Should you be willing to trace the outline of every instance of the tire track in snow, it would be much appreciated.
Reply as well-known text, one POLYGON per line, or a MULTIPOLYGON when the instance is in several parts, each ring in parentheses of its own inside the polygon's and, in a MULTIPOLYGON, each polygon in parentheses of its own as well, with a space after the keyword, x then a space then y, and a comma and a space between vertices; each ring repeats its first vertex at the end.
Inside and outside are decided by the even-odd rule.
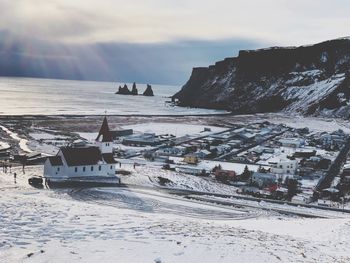
POLYGON ((130 209, 148 213, 158 213, 171 214, 186 217, 202 219, 220 220, 237 219, 243 219, 261 216, 262 215, 261 211, 250 210, 232 207, 223 207, 216 205, 195 201, 189 200, 179 197, 169 196, 151 192, 152 191, 133 190, 117 188, 111 189, 85 188, 72 191, 69 195, 78 200, 90 202, 122 209, 130 209))

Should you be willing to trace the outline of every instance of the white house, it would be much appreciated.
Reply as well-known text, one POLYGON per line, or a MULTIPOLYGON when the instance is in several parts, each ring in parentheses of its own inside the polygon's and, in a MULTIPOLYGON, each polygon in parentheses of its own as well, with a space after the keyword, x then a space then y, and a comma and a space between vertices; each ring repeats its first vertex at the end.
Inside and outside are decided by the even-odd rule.
POLYGON ((218 155, 226 153, 230 151, 232 147, 230 145, 226 144, 221 144, 223 145, 218 145, 217 148, 217 154, 220 154, 218 155))
POLYGON ((271 163, 272 167, 271 168, 271 173, 282 174, 295 174, 298 167, 298 161, 296 160, 281 160, 275 163, 271 163))
POLYGON ((177 147, 172 147, 162 148, 158 150, 157 149, 157 154, 163 156, 183 156, 185 154, 186 150, 184 147, 179 146, 177 147))
POLYGON ((62 146, 56 156, 50 157, 45 161, 44 168, 44 176, 49 183, 76 183, 76 184, 89 182, 94 183, 94 182, 117 183, 121 180, 115 175, 116 170, 115 167, 116 162, 113 156, 113 146, 112 137, 108 125, 107 118, 105 117, 97 138, 94 145, 86 145, 82 144, 63 147, 62 146))
POLYGON ((301 147, 305 145, 305 140, 301 138, 282 138, 284 139, 280 139, 279 142, 282 146, 288 147, 297 148, 301 147))

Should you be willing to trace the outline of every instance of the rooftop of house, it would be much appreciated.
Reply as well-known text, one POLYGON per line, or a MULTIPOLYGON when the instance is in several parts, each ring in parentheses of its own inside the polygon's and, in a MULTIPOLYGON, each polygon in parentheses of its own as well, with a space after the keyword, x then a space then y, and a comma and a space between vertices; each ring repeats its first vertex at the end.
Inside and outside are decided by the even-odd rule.
POLYGON ((247 129, 243 127, 244 128, 239 128, 232 131, 232 133, 240 133, 245 131, 247 129))
POLYGON ((61 148, 62 153, 69 167, 70 166, 95 165, 102 161, 107 162, 105 163, 111 164, 116 163, 111 153, 105 154, 101 154, 101 152, 99 148, 95 146, 91 146, 89 147, 83 148, 65 147, 61 148))
POLYGON ((62 160, 60 156, 53 156, 48 158, 52 166, 59 166, 63 165, 63 164, 62 160))
POLYGON ((70 166, 90 165, 94 165, 96 164, 100 161, 102 156, 101 155, 100 149, 97 147, 93 146, 93 147, 80 148, 66 147, 61 148, 61 150, 66 161, 69 167, 70 166))
POLYGON ((279 142, 284 143, 295 143, 293 142, 297 143, 300 143, 305 141, 304 139, 300 138, 283 138, 279 140, 279 142))
POLYGON ((207 150, 202 150, 195 152, 198 153, 202 153, 207 155, 211 154, 211 152, 207 150))
POLYGON ((246 139, 253 139, 256 135, 252 133, 248 132, 243 132, 245 133, 240 133, 240 137, 242 137, 246 139))

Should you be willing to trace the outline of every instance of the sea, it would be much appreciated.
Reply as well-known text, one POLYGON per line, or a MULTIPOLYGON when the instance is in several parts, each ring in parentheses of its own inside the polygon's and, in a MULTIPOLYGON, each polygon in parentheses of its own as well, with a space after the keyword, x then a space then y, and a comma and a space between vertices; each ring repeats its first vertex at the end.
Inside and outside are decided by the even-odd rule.
MULTIPOLYGON (((32 78, 0 77, 0 115, 101 115, 105 114, 110 115, 187 115, 216 114, 225 113, 224 111, 181 107, 174 106, 169 103, 170 97, 180 90, 181 86, 152 85, 155 96, 151 97, 126 95, 119 95, 115 94, 119 86, 125 83, 88 81, 66 80, 32 78)), ((137 84, 138 91, 142 94, 146 88, 146 84, 137 84)), ((127 83, 128 87, 131 89, 132 84, 127 83)))

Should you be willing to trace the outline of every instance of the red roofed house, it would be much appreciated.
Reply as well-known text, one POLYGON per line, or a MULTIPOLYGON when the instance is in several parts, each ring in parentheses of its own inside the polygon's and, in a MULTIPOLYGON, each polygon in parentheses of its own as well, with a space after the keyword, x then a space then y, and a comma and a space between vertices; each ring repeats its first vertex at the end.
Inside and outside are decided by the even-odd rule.
POLYGON ((216 169, 214 173, 216 179, 220 181, 231 181, 235 179, 236 175, 235 171, 219 169, 216 169))

